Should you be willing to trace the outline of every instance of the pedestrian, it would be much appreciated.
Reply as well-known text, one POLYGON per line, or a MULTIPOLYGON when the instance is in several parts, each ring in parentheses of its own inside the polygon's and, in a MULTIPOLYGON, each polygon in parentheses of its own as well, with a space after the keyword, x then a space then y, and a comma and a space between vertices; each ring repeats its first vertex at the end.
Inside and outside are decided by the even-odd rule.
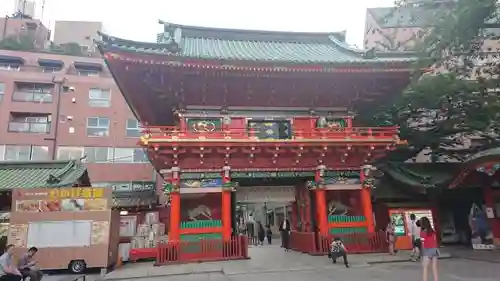
POLYGON ((35 254, 39 251, 36 247, 32 247, 27 251, 29 252, 25 254, 19 259, 18 264, 18 268, 19 270, 22 274, 23 278, 29 277, 29 281, 39 281, 43 278, 43 273, 39 270, 35 268, 35 267, 37 263, 34 259, 35 254))
POLYGON ((432 268, 433 277, 434 281, 438 281, 438 268, 437 261, 440 254, 438 248, 436 232, 432 227, 428 218, 423 216, 420 220, 421 232, 420 238, 422 243, 422 258, 423 276, 422 280, 427 281, 428 273, 428 267, 431 262, 432 268))
POLYGON ((386 237, 389 247, 389 253, 390 255, 394 255, 396 254, 395 249, 395 222, 392 220, 390 218, 387 226, 386 229, 386 237))
POLYGON ((271 228, 269 224, 267 224, 266 227, 266 234, 267 240, 269 245, 272 244, 272 232, 271 228))
POLYGON ((410 214, 410 222, 409 231, 411 235, 412 241, 412 246, 411 259, 412 261, 416 261, 421 258, 420 257, 420 252, 421 244, 420 235, 421 229, 417 220, 415 214, 411 213, 413 214, 410 214))
POLYGON ((347 257, 347 250, 340 238, 336 237, 337 238, 334 238, 330 246, 329 257, 332 259, 333 263, 337 263, 336 262, 339 257, 342 257, 346 268, 349 268, 349 265, 347 257))
POLYGON ((282 243, 282 247, 286 250, 284 251, 289 251, 290 248, 289 243, 291 227, 289 222, 288 219, 284 219, 282 223, 280 225, 280 230, 282 243))
POLYGON ((265 230, 261 222, 259 220, 258 225, 258 245, 262 245, 264 244, 265 234, 265 230))
POLYGON ((12 260, 14 245, 11 244, 6 246, 5 252, 0 256, 0 281, 19 281, 22 279, 22 275, 15 265, 14 264, 12 260))

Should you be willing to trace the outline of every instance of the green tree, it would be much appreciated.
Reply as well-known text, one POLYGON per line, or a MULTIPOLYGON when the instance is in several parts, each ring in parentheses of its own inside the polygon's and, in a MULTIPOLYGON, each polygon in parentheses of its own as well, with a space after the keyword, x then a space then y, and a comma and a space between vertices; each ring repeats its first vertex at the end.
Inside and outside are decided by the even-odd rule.
POLYGON ((31 51, 35 49, 33 36, 31 36, 26 34, 22 34, 24 35, 14 35, 8 36, 1 40, 0 43, 0 49, 14 50, 19 51, 31 51))
POLYGON ((401 0, 394 10, 394 14, 403 9, 417 12, 420 16, 425 15, 427 24, 422 29, 423 36, 415 47, 420 59, 416 64, 415 76, 408 89, 389 104, 384 105, 380 108, 362 115, 364 121, 373 124, 394 124, 400 126, 401 138, 407 140, 409 144, 406 149, 395 151, 388 159, 404 160, 415 156, 427 147, 431 149, 431 159, 437 159, 440 155, 462 160, 472 153, 492 147, 498 147, 500 142, 500 96, 499 73, 500 75, 499 52, 488 47, 492 42, 497 44, 500 33, 496 0, 419 0, 401 0), (471 138, 475 145, 469 146, 471 138), (424 75, 421 70, 426 68, 424 75))

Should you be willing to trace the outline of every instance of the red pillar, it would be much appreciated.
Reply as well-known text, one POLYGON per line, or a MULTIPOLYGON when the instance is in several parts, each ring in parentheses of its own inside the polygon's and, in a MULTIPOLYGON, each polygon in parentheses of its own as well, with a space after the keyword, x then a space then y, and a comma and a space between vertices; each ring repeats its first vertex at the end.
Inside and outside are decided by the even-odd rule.
POLYGON ((180 189, 179 187, 180 183, 179 168, 175 167, 176 168, 172 168, 172 172, 171 183, 173 186, 171 193, 170 217, 169 226, 169 241, 180 241, 180 222, 181 218, 180 214, 181 206, 180 189))
POLYGON ((231 224, 231 195, 233 188, 232 186, 227 186, 231 183, 229 170, 231 169, 226 165, 223 169, 223 176, 222 174, 223 181, 222 200, 221 204, 222 216, 222 233, 223 239, 227 241, 231 239, 231 235, 232 229, 231 224))
MULTIPOLYGON (((488 186, 483 188, 483 194, 486 207, 490 208, 495 209, 495 196, 499 196, 500 194, 494 192, 494 190, 490 187, 488 186)), ((498 218, 499 214, 496 214, 495 218, 488 218, 488 222, 490 226, 494 238, 500 238, 500 219, 498 218)))
POLYGON ((322 234, 327 235, 329 231, 327 214, 326 199, 326 191, 323 187, 319 186, 314 190, 315 194, 315 195, 317 210, 318 225, 319 231, 322 234))
POLYGON ((292 206, 291 226, 291 229, 295 231, 297 230, 298 220, 298 210, 297 201, 296 201, 294 202, 293 202, 291 206, 292 206))
POLYGON ((327 235, 329 232, 326 201, 326 192, 324 184, 324 178, 323 180, 325 166, 321 164, 316 172, 315 179, 316 186, 314 190, 315 196, 317 213, 316 216, 318 221, 317 223, 320 233, 327 235))
POLYGON ((364 184, 365 178, 366 178, 363 169, 361 169, 360 177, 361 183, 360 198, 364 216, 366 220, 366 225, 368 233, 369 232, 374 232, 373 210, 373 208, 371 200, 371 187, 364 184))

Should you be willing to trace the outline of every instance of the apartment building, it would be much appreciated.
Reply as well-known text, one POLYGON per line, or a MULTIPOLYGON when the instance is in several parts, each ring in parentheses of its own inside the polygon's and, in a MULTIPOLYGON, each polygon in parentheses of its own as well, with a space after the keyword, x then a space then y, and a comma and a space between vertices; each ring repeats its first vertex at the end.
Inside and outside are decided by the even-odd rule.
POLYGON ((75 43, 81 46, 83 52, 94 52, 95 50, 93 41, 96 37, 98 32, 102 30, 103 26, 101 22, 75 21, 56 21, 54 29, 54 38, 53 42, 57 45, 62 45, 70 43, 75 43))
POLYGON ((143 151, 136 143, 140 134, 139 125, 101 59, 89 57, 78 57, 35 52, 25 52, 0 50, 0 161, 42 161, 56 159, 84 159, 88 164, 88 170, 93 186, 113 186, 117 189, 148 189, 153 188, 156 174, 143 151))

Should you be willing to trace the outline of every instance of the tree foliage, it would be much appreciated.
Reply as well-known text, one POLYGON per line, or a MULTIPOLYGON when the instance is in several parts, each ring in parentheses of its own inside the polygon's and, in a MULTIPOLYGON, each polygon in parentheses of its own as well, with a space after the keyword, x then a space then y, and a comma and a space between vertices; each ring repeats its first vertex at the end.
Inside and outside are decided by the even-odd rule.
POLYGON ((500 23, 496 0, 419 0, 400 0, 394 10, 394 14, 398 14, 401 10, 418 12, 419 16, 426 15, 426 25, 421 28, 422 35, 414 47, 420 59, 416 65, 418 70, 426 69, 423 74, 417 70, 414 79, 406 91, 392 102, 369 114, 366 121, 377 124, 396 124, 400 126, 401 138, 409 142, 408 148, 394 153, 399 158, 412 158, 425 149, 430 149, 431 159, 435 160, 442 157, 463 160, 472 153, 492 147, 498 147, 500 143, 500 72, 499 47, 500 23))
POLYGON ((33 36, 28 35, 26 34, 25 34, 17 36, 17 35, 8 36, 1 40, 0 43, 0 49, 12 50, 23 51, 31 51, 35 49, 34 40, 33 36))

